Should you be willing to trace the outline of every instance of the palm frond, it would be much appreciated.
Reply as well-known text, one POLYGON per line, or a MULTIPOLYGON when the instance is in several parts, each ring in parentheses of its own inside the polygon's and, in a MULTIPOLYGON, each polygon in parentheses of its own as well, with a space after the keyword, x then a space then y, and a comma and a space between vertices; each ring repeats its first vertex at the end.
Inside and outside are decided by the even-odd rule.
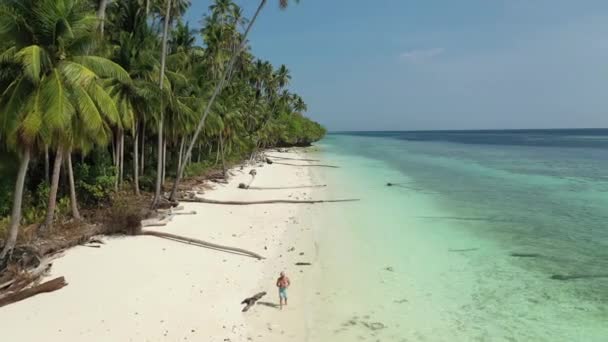
POLYGON ((122 82, 131 82, 131 79, 127 71, 123 69, 120 65, 108 59, 102 57, 96 56, 76 56, 71 59, 76 63, 78 63, 91 70, 100 77, 107 78, 114 78, 122 82))

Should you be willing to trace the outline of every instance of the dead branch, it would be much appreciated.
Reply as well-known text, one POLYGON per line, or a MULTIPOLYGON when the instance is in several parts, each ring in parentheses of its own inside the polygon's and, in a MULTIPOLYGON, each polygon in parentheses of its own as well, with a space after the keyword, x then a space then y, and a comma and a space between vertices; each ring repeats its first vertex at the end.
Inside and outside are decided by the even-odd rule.
POLYGON ((314 188, 318 188, 327 187, 327 185, 311 185, 284 187, 247 187, 244 183, 240 183, 238 188, 242 189, 259 190, 282 190, 293 189, 314 188))
POLYGON ((335 168, 339 168, 339 166, 328 165, 322 164, 294 164, 279 162, 274 162, 274 164, 286 165, 291 166, 312 167, 322 167, 335 168))
POLYGON ((268 157, 277 159, 290 160, 303 161, 314 162, 318 162, 321 160, 311 159, 306 159, 292 158, 284 157, 274 156, 268 155, 268 157))
POLYGON ((242 310, 242 312, 246 312, 253 306, 254 306, 257 301, 267 294, 266 292, 260 292, 253 296, 245 299, 240 303, 242 304, 246 304, 246 305, 242 310))
POLYGON ((231 205, 243 205, 266 204, 284 203, 287 204, 307 204, 326 203, 347 202, 352 202, 361 200, 359 199, 349 199, 327 200, 285 200, 281 199, 277 200, 251 201, 223 201, 198 198, 192 199, 182 199, 181 201, 185 202, 204 203, 210 204, 231 205))
POLYGON ((64 277, 59 277, 54 279, 32 287, 30 288, 12 293, 0 298, 0 307, 17 302, 22 300, 36 295, 41 293, 52 292, 60 289, 67 285, 64 277))
POLYGON ((191 244, 214 249, 221 250, 229 251, 253 257, 259 259, 264 259, 264 257, 258 254, 244 249, 216 244, 201 240, 182 236, 158 231, 145 230, 141 232, 141 235, 146 235, 159 237, 191 244))

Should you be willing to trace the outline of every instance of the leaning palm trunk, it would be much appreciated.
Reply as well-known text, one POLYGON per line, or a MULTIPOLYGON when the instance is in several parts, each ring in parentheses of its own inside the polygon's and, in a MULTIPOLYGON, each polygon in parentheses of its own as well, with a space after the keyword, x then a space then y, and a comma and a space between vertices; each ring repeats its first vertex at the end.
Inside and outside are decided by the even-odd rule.
POLYGON ((76 195, 74 178, 72 160, 71 155, 71 151, 68 151, 67 156, 67 161, 68 173, 70 192, 70 198, 72 214, 73 218, 77 220, 81 219, 78 208, 78 204, 76 195))
POLYGON ((49 194, 47 208, 47 212, 45 220, 39 228, 40 233, 46 233, 52 230, 53 221, 55 212, 56 204, 56 200, 61 170, 61 166, 63 157, 63 150, 60 146, 57 151, 54 163, 53 173, 51 181, 50 193, 49 194))
MULTIPOLYGON (((212 95, 198 124, 190 143, 186 152, 186 158, 188 158, 192 153, 193 148, 204 125, 207 117, 210 112, 215 100, 222 90, 227 79, 227 76, 231 74, 237 58, 246 46, 247 41, 247 37, 261 11, 266 3, 266 0, 261 0, 261 1, 252 19, 249 23, 243 35, 241 43, 231 57, 228 66, 223 72, 222 78, 216 86, 212 95)), ((183 176, 185 169, 183 164, 176 176, 174 184, 170 196, 170 200, 175 200, 175 195, 179 182, 183 176)))
MULTIPOLYGON (((163 114, 162 102, 161 100, 160 117, 158 127, 158 149, 157 172, 155 195, 152 203, 152 207, 156 207, 160 198, 161 193, 162 181, 163 161, 162 159, 163 155, 163 114)), ((166 62, 166 57, 168 34, 171 5, 171 0, 167 0, 166 12, 164 24, 161 53, 161 67, 160 72, 159 87, 162 93, 164 81, 166 62)))
POLYGON ((23 193, 24 185, 30 159, 30 150, 28 146, 25 150, 21 159, 17 179, 15 185, 15 190, 13 196, 13 204, 10 224, 6 241, 4 246, 0 254, 0 260, 3 260, 6 256, 10 256, 15 246, 17 239, 18 231, 21 219, 23 193))

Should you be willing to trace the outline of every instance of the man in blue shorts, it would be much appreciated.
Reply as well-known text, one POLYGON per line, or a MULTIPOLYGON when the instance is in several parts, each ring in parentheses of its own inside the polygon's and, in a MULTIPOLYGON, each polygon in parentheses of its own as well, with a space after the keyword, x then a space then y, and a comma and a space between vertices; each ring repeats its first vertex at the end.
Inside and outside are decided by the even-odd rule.
POLYGON ((287 305, 287 290, 290 285, 290 281, 288 277, 286 276, 284 272, 280 272, 280 276, 277 280, 276 285, 277 286, 279 290, 280 308, 282 310, 283 305, 287 305))

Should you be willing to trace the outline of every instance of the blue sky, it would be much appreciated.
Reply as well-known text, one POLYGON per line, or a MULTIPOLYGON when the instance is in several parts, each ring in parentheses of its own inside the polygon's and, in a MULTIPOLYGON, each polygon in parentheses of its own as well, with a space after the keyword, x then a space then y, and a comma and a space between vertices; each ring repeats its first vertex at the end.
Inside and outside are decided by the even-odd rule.
MULTIPOLYGON (((308 115, 332 130, 383 130, 608 127, 608 0, 304 0, 285 11, 278 10, 278 0, 270 0, 255 27, 250 39, 255 55, 271 61, 274 65, 287 64, 293 76, 292 89, 303 96, 309 106, 308 115)), ((186 18, 196 25, 211 2, 206 0, 195 0, 186 18)), ((252 15, 258 0, 239 0, 248 17, 252 15)))

